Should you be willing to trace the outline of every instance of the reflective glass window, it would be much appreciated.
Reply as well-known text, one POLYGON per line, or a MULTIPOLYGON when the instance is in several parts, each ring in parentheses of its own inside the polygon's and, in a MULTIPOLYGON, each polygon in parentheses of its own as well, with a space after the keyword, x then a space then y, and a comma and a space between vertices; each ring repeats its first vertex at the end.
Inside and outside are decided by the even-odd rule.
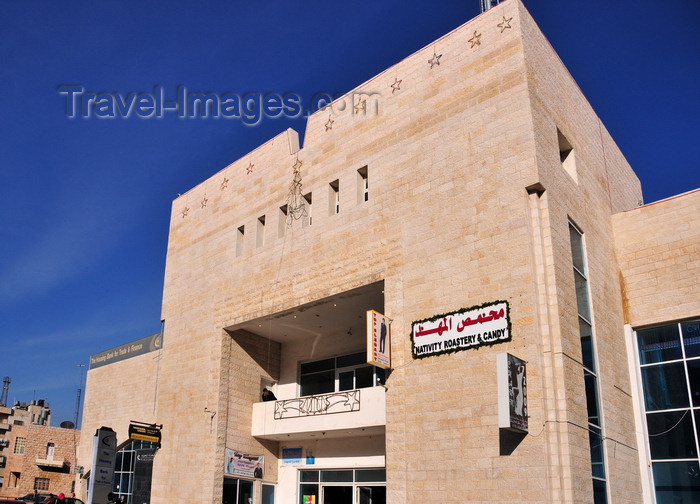
POLYGON ((677 360, 682 358, 682 351, 680 347, 680 339, 677 324, 640 330, 637 331, 637 335, 639 355, 641 365, 673 360, 677 360))
POLYGON ((646 411, 652 411, 676 408, 687 407, 689 404, 684 366, 682 362, 676 362, 674 363, 643 367, 641 371, 646 411))

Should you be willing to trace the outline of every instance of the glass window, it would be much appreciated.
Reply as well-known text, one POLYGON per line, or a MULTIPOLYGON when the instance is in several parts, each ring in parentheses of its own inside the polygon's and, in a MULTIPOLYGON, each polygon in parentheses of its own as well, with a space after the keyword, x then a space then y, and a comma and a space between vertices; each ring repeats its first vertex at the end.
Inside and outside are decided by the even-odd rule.
POLYGON ((686 358, 700 357, 700 322, 696 321, 692 322, 681 323, 683 337, 684 349, 686 358))
POLYGON ((15 440, 14 450, 13 453, 16 454, 24 454, 25 450, 26 442, 26 438, 24 437, 16 437, 15 440))
POLYGON ((596 367, 594 331, 592 325, 590 296, 588 290, 588 283, 583 234, 569 221, 569 229, 579 326, 579 333, 583 363, 584 379, 589 428, 589 444, 591 459, 592 480, 595 504, 603 504, 607 503, 606 474, 601 415, 599 404, 600 398, 600 386, 598 380, 596 367))
POLYGON ((231 478, 224 478, 222 502, 224 504, 250 504, 253 500, 253 481, 231 478))
POLYGON ((684 367, 683 362, 676 362, 676 363, 657 365, 642 368, 641 371, 646 411, 653 411, 666 409, 686 407, 689 405, 684 367))
POLYGON ((586 398, 588 414, 588 422, 594 425, 600 425, 599 410, 596 382, 596 377, 589 372, 584 371, 584 375, 586 394, 586 398))
POLYGON ((319 473, 317 470, 309 471, 305 471, 301 470, 303 471, 299 471, 299 475, 301 483, 302 482, 318 482, 319 480, 319 473))
POLYGON ((687 366, 688 376, 690 387, 692 405, 696 407, 700 405, 700 359, 696 359, 687 361, 687 366))
POLYGON ((253 502, 253 481, 247 480, 239 480, 238 497, 238 504, 249 504, 253 502))
POLYGON ((300 396, 316 395, 376 386, 385 383, 385 369, 375 367, 366 363, 366 354, 361 352, 300 364, 300 396))
POLYGON ((321 482, 353 482, 353 470, 321 470, 321 482))
POLYGON ((697 458, 691 411, 690 410, 672 411, 647 414, 647 425, 652 459, 697 458))
POLYGON ((638 345, 641 365, 665 361, 676 360, 682 358, 682 352, 680 346, 680 342, 677 325, 660 327, 637 331, 638 345))
POLYGON ((591 427, 589 430, 589 440, 591 456, 593 477, 601 478, 605 478, 605 473, 603 449, 603 441, 601 433, 601 430, 595 427, 591 427))
POLYGON ((589 298, 587 290, 587 280, 578 271, 574 270, 575 283, 577 300, 578 311, 579 315, 589 321, 591 320, 589 302, 589 298))
POLYGON ((48 491, 49 489, 50 478, 42 478, 36 477, 34 483, 34 489, 38 491, 48 491))
POLYGON ((657 504, 694 503, 698 502, 698 490, 700 487, 700 466, 697 461, 679 461, 677 462, 656 462, 652 463, 652 469, 655 486, 655 491, 657 504))
POLYGON ((579 318, 579 325, 581 341, 583 363, 585 368, 594 373, 597 371, 593 357, 592 338, 592 328, 589 322, 580 317, 579 318))
POLYGON ((274 504, 274 493, 275 489, 274 485, 262 484, 262 504, 274 504))
POLYGON ((300 380, 300 395, 305 396, 335 392, 335 370, 305 375, 301 375, 300 380))
POLYGON ((691 409, 700 405, 700 322, 696 320, 650 328, 636 330, 640 364, 640 376, 643 387, 648 439, 648 447, 651 460, 657 504, 683 502, 700 502, 700 470, 698 456, 698 443, 700 436, 700 409, 691 409))
POLYGON ((358 482, 386 482, 386 469, 365 469, 363 470, 355 470, 355 480, 358 482))
POLYGON ((301 484, 300 487, 299 499, 299 504, 320 503, 319 488, 319 484, 301 484))

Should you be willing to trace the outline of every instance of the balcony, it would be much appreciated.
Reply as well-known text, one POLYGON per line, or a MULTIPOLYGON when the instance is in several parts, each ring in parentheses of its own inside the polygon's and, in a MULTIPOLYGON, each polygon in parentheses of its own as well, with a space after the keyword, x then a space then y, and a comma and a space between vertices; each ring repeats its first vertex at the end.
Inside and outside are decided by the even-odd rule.
POLYGON ((291 399, 257 403, 253 405, 252 425, 251 432, 254 437, 279 441, 284 440, 297 440, 313 438, 330 438, 363 436, 384 434, 386 421, 386 390, 383 386, 373 387, 291 399))
POLYGON ((68 471, 70 468, 70 461, 63 459, 43 459, 39 458, 35 460, 35 464, 40 467, 46 470, 61 471, 68 471))

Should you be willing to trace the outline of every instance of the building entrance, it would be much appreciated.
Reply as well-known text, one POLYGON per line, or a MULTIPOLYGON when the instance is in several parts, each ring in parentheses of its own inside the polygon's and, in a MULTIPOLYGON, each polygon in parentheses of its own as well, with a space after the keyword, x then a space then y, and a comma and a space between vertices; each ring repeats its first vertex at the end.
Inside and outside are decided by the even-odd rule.
POLYGON ((385 469, 337 470, 303 470, 299 472, 299 504, 386 504, 385 469))
POLYGON ((353 486, 322 486, 322 504, 354 504, 353 499, 353 486))

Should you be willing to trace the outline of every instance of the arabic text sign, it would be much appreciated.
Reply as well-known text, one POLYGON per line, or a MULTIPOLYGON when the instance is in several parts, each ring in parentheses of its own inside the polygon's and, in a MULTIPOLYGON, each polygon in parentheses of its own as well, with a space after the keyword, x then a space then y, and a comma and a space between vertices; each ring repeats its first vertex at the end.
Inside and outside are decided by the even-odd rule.
POLYGON ((427 320, 414 322, 412 328, 413 356, 417 358, 444 353, 451 352, 509 341, 511 337, 508 301, 494 301, 480 306, 451 313, 427 320))

